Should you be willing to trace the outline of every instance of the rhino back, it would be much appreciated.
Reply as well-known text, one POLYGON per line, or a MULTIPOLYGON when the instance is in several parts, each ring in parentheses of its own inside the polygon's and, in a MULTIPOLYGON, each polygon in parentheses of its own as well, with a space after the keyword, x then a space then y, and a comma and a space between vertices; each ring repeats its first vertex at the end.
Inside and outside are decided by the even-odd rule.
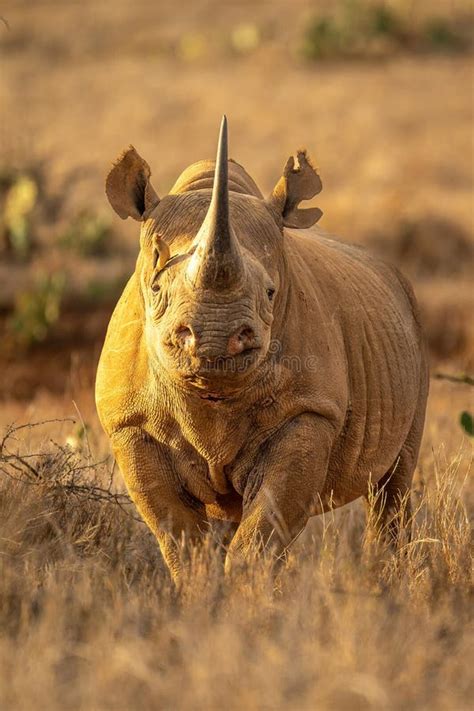
POLYGON ((309 387, 324 392, 327 383, 337 384, 336 389, 345 389, 347 395, 345 416, 334 451, 327 484, 328 490, 345 492, 362 487, 370 474, 376 481, 393 465, 408 434, 421 400, 426 399, 427 365, 415 300, 408 284, 396 269, 373 257, 363 249, 329 239, 318 230, 288 233, 287 250, 291 272, 291 321, 301 325, 294 330, 293 349, 301 349, 306 356, 313 354, 315 366, 307 374, 309 387), (318 352, 323 343, 326 353, 318 352))

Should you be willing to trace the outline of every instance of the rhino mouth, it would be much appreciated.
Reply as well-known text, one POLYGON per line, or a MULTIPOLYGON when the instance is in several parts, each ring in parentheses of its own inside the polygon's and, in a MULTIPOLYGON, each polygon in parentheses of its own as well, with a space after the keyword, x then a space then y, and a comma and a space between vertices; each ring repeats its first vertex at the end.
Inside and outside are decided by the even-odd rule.
POLYGON ((212 393, 208 393, 206 392, 199 395, 201 399, 214 403, 223 401, 228 399, 228 396, 224 395, 219 395, 212 393))
POLYGON ((190 358, 182 359, 178 366, 178 371, 186 382, 203 390, 205 398, 210 400, 224 398, 221 394, 221 387, 238 384, 239 380, 247 376, 255 370, 261 359, 261 347, 252 347, 235 356, 225 356, 210 358, 190 358))
POLYGON ((197 373, 202 374, 208 373, 213 374, 232 375, 246 372, 258 361, 261 348, 257 346, 247 348, 240 353, 233 356, 219 356, 210 358, 206 357, 197 359, 197 373))

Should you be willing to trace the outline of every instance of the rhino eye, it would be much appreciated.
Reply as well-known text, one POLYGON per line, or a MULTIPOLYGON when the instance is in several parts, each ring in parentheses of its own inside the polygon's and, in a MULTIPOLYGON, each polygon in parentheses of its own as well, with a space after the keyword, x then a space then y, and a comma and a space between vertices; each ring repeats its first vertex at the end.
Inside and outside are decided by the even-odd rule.
POLYGON ((272 301, 275 293, 275 289, 271 288, 268 288, 267 290, 267 294, 269 301, 272 301))
POLYGON ((151 289, 153 293, 158 293, 161 289, 161 287, 159 283, 155 281, 151 286, 151 289))

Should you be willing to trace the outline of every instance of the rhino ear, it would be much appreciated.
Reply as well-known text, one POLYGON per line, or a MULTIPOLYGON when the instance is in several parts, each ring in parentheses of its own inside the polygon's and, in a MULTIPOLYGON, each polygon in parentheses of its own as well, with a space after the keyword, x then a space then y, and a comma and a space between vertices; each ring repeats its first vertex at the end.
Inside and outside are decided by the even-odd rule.
POLYGON ((147 163, 138 153, 133 146, 129 146, 116 160, 106 179, 106 193, 111 206, 121 218, 125 219, 129 216, 139 221, 145 220, 145 215, 160 202, 150 182, 151 171, 147 163))
POLYGON ((317 172, 311 164, 306 152, 302 150, 297 152, 296 163, 293 155, 288 159, 282 176, 275 187, 268 201, 271 208, 281 216, 284 226, 303 229, 312 226, 319 220, 323 213, 319 208, 298 209, 299 203, 303 200, 309 200, 322 190, 322 182, 317 172))

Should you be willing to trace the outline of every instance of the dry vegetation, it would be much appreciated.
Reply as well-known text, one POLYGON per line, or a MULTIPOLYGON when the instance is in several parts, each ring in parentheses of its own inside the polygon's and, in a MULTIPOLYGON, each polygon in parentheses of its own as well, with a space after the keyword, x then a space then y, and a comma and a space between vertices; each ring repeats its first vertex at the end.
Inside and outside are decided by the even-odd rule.
MULTIPOLYGON (((472 690, 472 633, 470 611, 469 509, 473 502, 466 482, 472 454, 456 423, 441 414, 452 396, 450 384, 436 383, 427 431, 413 494, 415 508, 413 541, 393 553, 374 537, 370 515, 367 528, 362 507, 350 507, 313 522, 295 546, 275 580, 270 559, 256 560, 241 577, 223 577, 221 549, 216 535, 210 535, 202 550, 194 549, 189 575, 178 592, 172 588, 151 535, 133 516, 133 510, 109 488, 110 464, 93 466, 85 459, 56 444, 29 445, 40 429, 55 430, 61 442, 73 425, 56 423, 12 432, 2 445, 0 505, 0 707, 5 710, 56 709, 256 709, 348 709, 469 709, 472 690)), ((467 386, 459 386, 458 401, 467 395, 467 386)))
POLYGON ((0 432, 0 490, 0 711, 142 709, 338 711, 420 709, 460 711, 471 707, 473 665, 469 541, 474 494, 469 478, 473 444, 459 425, 460 412, 473 410, 473 387, 433 379, 423 445, 414 485, 414 537, 394 554, 377 541, 360 502, 309 524, 275 579, 271 559, 258 560, 240 577, 223 578, 219 537, 211 533, 203 549, 193 551, 189 577, 178 592, 171 586, 154 540, 129 505, 117 472, 111 480, 108 446, 97 422, 92 396, 95 366, 106 324, 126 274, 132 270, 137 248, 137 225, 114 221, 105 204, 102 181, 109 162, 131 141, 151 164, 157 191, 163 195, 186 164, 213 154, 220 114, 229 114, 232 155, 246 166, 265 192, 273 187, 289 154, 304 143, 314 155, 325 184, 317 203, 324 211, 322 228, 377 250, 400 265, 413 281, 420 300, 434 371, 471 374, 474 367, 472 176, 472 8, 469 0, 386 0, 290 0, 259 3, 200 0, 184 3, 180 14, 171 3, 123 0, 80 2, 6 0, 0 12, 0 48, 2 67, 0 83, 0 432), (18 424, 55 419, 40 426, 18 428, 18 424))

